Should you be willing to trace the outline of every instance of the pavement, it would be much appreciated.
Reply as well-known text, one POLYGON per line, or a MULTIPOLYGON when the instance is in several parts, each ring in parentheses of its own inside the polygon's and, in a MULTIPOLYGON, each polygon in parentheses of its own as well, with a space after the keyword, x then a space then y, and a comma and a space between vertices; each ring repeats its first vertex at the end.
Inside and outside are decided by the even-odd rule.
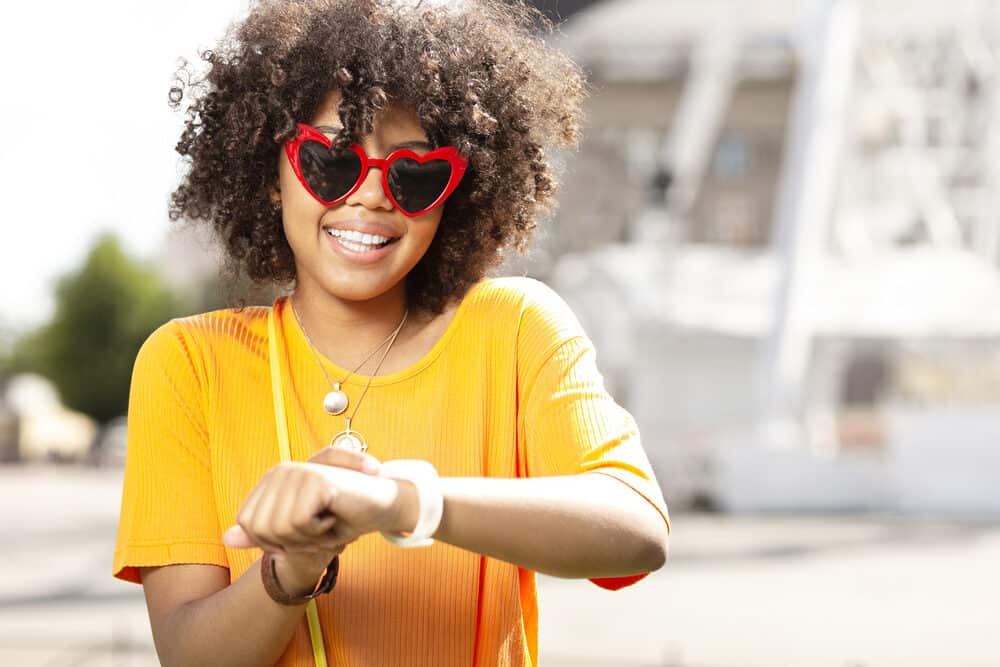
MULTIPOLYGON (((666 566, 632 587, 611 593, 584 581, 539 576, 541 666, 553 667, 1000 667, 1000 524, 886 515, 731 515, 674 512, 671 552, 666 566)), ((120 503, 121 469, 66 466, 0 465, 0 666, 145 667, 157 664, 141 587, 112 579, 110 571, 120 503)))

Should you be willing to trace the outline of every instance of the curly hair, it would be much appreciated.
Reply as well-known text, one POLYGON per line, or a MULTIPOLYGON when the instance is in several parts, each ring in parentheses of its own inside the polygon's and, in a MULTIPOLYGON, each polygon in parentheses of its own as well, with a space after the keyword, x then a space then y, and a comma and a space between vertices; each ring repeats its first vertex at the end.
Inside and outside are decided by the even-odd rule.
POLYGON ((446 204, 433 242, 405 279, 410 306, 437 313, 500 263, 507 247, 525 253, 540 216, 554 211, 557 183, 546 150, 577 145, 586 82, 578 66, 542 39, 554 26, 540 12, 518 1, 467 0, 459 6, 426 5, 398 0, 261 0, 252 4, 247 18, 232 24, 217 48, 199 53, 208 66, 204 76, 195 79, 186 61, 181 61, 170 94, 171 108, 179 109, 186 90, 191 97, 177 149, 189 166, 170 198, 169 219, 208 222, 223 246, 227 284, 233 285, 243 272, 256 284, 288 285, 296 280, 294 258, 283 231, 280 206, 271 197, 277 182, 278 155, 282 145, 296 134, 296 121, 308 122, 326 93, 337 88, 343 96, 338 110, 343 127, 333 140, 341 148, 372 132, 375 113, 390 103, 414 110, 432 145, 455 145, 469 162, 465 177, 446 204))

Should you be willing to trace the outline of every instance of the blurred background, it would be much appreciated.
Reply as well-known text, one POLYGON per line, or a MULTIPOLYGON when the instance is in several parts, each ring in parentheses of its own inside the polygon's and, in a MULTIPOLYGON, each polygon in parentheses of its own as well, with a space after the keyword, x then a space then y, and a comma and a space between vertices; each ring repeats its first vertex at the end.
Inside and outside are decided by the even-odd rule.
MULTIPOLYGON (((562 182, 560 207, 527 257, 513 257, 499 274, 527 274, 548 282, 571 304, 595 344, 609 391, 634 415, 674 520, 668 565, 632 588, 610 593, 583 581, 539 577, 541 664, 548 667, 993 666, 1000 658, 1000 367, 1000 1, 985 0, 537 0, 560 28, 549 40, 583 65, 593 86, 581 149, 556 155, 562 182)), ((13 3, 0 8, 0 56, 6 61, 0 172, 4 197, 0 328, 0 665, 156 665, 142 589, 110 577, 124 457, 128 390, 134 355, 153 328, 174 317, 226 307, 213 240, 167 223, 166 199, 180 169, 173 148, 183 120, 166 102, 178 55, 194 61, 246 7, 246 0, 95 2, 13 3)), ((278 293, 238 285, 251 303, 269 304, 278 293)))

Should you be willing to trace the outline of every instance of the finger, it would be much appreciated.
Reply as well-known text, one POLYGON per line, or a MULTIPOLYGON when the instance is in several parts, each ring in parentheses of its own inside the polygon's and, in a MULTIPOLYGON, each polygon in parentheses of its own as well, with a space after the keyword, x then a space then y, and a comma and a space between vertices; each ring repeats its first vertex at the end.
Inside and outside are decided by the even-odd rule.
POLYGON ((346 524, 340 523, 314 539, 316 546, 324 550, 340 552, 349 544, 357 540, 359 535, 348 526, 346 524))
POLYGON ((274 554, 283 554, 285 551, 284 547, 278 544, 270 542, 257 536, 251 534, 238 524, 229 528, 224 534, 223 540, 224 544, 233 548, 259 548, 274 554))
POLYGON ((242 526, 237 524, 229 528, 223 535, 223 541, 224 545, 234 548, 250 548, 256 545, 242 526))
POLYGON ((269 527, 274 539, 289 549, 296 550, 301 544, 301 539, 292 525, 291 519, 296 506, 297 500, 300 490, 299 486, 301 477, 290 473, 281 480, 281 484, 277 491, 275 499, 270 506, 271 512, 269 527))
POLYGON ((285 502, 289 489, 288 484, 289 470, 281 465, 272 470, 270 484, 258 502, 249 531, 252 537, 264 545, 274 546, 281 551, 285 551, 282 540, 276 530, 281 507, 285 502))
POLYGON ((258 504, 267 485, 267 481, 270 471, 267 472, 261 479, 247 497, 244 502, 236 517, 236 522, 245 528, 247 528, 251 520, 256 514, 258 504))
MULTIPOLYGON (((321 549, 331 549, 340 547, 357 538, 356 532, 330 509, 325 507, 319 511, 313 514, 310 523, 304 530, 309 536, 310 544, 321 549)), ((322 503, 334 495, 329 489, 322 489, 318 495, 319 501, 322 503)))
POLYGON ((233 545, 239 548, 247 548, 261 545, 253 529, 254 521, 257 516, 260 501, 269 486, 271 471, 267 471, 248 496, 236 517, 236 524, 227 531, 227 535, 238 543, 233 545), (241 530, 236 530, 237 526, 241 530))
POLYGON ((312 543, 319 537, 331 530, 337 521, 337 517, 329 508, 334 491, 326 481, 313 478, 313 482, 308 489, 303 491, 303 500, 309 501, 299 507, 300 514, 293 518, 297 528, 305 539, 312 543))
POLYGON ((313 515, 307 527, 304 532, 312 538, 318 537, 332 530, 338 519, 334 513, 327 509, 324 509, 313 515))
POLYGON ((314 543, 314 535, 308 532, 308 527, 312 524, 314 515, 323 510, 324 506, 320 499, 320 488, 323 484, 315 473, 298 470, 288 476, 285 485, 287 489, 281 504, 277 506, 274 527, 275 534, 286 547, 296 549, 314 543))
POLYGON ((367 454, 330 445, 316 452, 308 461, 314 463, 342 467, 373 475, 379 474, 381 466, 377 458, 367 454))

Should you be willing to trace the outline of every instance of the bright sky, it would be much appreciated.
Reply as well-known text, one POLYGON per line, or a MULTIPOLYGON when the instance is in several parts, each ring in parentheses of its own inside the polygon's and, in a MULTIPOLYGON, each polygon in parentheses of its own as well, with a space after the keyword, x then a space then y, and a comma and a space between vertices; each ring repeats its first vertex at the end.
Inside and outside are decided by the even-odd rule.
POLYGON ((153 257, 167 232, 166 201, 177 175, 179 157, 172 149, 181 128, 182 113, 170 110, 166 99, 179 55, 195 61, 198 49, 211 46, 231 20, 245 12, 246 0, 101 0, 82 2, 59 0, 55 2, 11 2, 0 7, 0 62, 4 62, 0 115, 6 138, 0 145, 0 187, 4 236, 0 251, 0 327, 20 332, 47 319, 53 310, 52 291, 56 277, 78 265, 100 229, 114 230, 132 255, 153 257))

